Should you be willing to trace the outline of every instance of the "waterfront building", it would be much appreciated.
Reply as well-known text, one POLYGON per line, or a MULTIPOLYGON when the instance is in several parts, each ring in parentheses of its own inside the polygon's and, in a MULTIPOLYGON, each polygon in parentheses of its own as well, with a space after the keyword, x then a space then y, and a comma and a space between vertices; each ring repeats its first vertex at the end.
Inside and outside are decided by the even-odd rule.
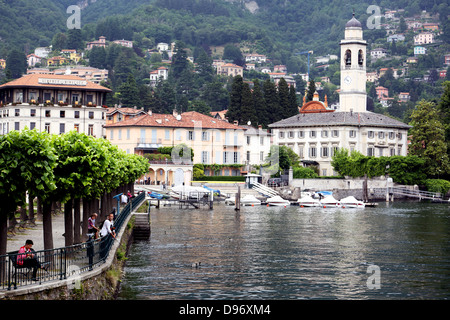
POLYGON ((268 130, 263 130, 261 125, 256 128, 249 125, 241 125, 244 129, 244 144, 243 150, 245 157, 245 163, 251 165, 260 165, 264 164, 266 159, 270 152, 271 141, 272 135, 268 130))
POLYGON ((304 103, 298 114, 269 125, 273 134, 273 145, 286 145, 296 152, 304 165, 316 165, 319 169, 320 175, 326 176, 335 174, 331 165, 332 157, 337 149, 345 148, 351 151, 355 150, 367 156, 380 156, 407 155, 407 132, 410 126, 384 115, 367 111, 366 103, 367 99, 366 88, 367 77, 366 68, 366 50, 367 44, 363 37, 362 25, 354 16, 345 26, 345 38, 340 42, 341 52, 340 62, 341 80, 339 109, 335 111, 327 107, 326 103, 319 101, 318 97, 308 103, 304 103))
POLYGON ((113 124, 122 121, 127 120, 141 115, 148 114, 142 109, 135 108, 119 107, 116 107, 112 108, 108 108, 107 113, 106 125, 113 124))
POLYGON ((29 74, 0 86, 0 134, 6 134, 12 130, 22 130, 26 127, 42 131, 46 131, 51 134, 61 134, 73 130, 97 137, 105 136, 103 126, 106 120, 106 110, 103 106, 107 93, 111 90, 76 76, 70 75, 36 74, 29 74))
POLYGON ((165 181, 169 185, 185 182, 187 185, 192 179, 192 164, 205 164, 205 175, 222 175, 227 176, 234 175, 241 176, 241 169, 244 164, 244 148, 243 144, 245 128, 194 111, 179 114, 175 111, 171 114, 156 114, 151 111, 141 114, 137 109, 135 115, 121 121, 114 121, 114 115, 119 116, 120 108, 110 111, 111 118, 108 117, 108 124, 105 125, 106 137, 112 144, 116 145, 127 153, 133 153, 141 155, 156 154, 159 147, 175 147, 183 144, 193 149, 194 157, 191 162, 190 157, 179 159, 161 159, 150 162, 151 168, 148 176, 156 185, 165 181), (220 165, 220 168, 212 170, 212 165, 220 165))
POLYGON ((159 147, 171 147, 184 144, 193 149, 194 153, 193 163, 212 164, 243 164, 243 152, 244 128, 226 121, 217 119, 194 111, 179 114, 175 111, 171 114, 158 114, 148 111, 148 112, 125 120, 105 125, 107 139, 128 153, 134 153, 142 155, 149 153, 156 153, 159 147))

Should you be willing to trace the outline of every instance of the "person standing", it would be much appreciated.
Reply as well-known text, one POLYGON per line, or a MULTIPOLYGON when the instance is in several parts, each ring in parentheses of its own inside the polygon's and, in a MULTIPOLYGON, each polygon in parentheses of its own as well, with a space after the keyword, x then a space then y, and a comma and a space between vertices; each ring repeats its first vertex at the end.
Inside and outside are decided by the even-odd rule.
POLYGON ((99 238, 98 237, 99 228, 95 226, 96 221, 97 217, 97 213, 92 213, 90 217, 88 219, 88 230, 87 234, 90 235, 95 239, 99 238))

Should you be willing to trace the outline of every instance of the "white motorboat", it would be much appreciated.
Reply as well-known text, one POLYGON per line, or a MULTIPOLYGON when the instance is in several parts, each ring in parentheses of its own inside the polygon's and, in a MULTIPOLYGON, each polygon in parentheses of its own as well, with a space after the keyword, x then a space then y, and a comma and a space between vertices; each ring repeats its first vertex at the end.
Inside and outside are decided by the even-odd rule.
POLYGON ((226 199, 225 200, 225 204, 228 205, 234 205, 235 203, 235 196, 232 196, 226 199))
POLYGON ((327 195, 322 200, 321 198, 320 203, 323 208, 336 208, 341 207, 341 205, 340 201, 336 200, 332 195, 327 195))
POLYGON ((301 198, 297 201, 300 207, 318 207, 322 205, 318 199, 314 199, 309 195, 307 195, 301 198))
POLYGON ((290 205, 290 203, 289 201, 284 199, 279 196, 275 196, 267 199, 267 204, 271 206, 285 206, 285 207, 290 205))
POLYGON ((177 185, 179 186, 172 187, 169 193, 169 195, 176 199, 180 199, 180 197, 183 197, 183 199, 190 198, 199 198, 210 193, 210 191, 202 187, 187 186, 183 185, 177 185))
POLYGON ((261 205, 261 201, 258 199, 253 195, 247 195, 242 198, 241 198, 240 202, 242 206, 248 206, 261 205))
POLYGON ((364 202, 361 201, 352 196, 350 196, 340 200, 341 206, 344 208, 365 208, 365 206, 364 202))

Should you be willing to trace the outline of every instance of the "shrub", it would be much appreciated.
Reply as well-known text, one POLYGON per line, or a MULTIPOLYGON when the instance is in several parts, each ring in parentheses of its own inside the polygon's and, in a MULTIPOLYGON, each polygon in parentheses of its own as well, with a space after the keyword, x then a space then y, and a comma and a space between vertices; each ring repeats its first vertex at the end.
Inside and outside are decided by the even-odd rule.
POLYGON ((294 167, 293 170, 293 178, 296 179, 318 178, 318 175, 313 169, 304 167, 294 167))
POLYGON ((428 191, 433 192, 438 192, 444 195, 450 190, 450 181, 442 179, 427 179, 425 182, 428 191))

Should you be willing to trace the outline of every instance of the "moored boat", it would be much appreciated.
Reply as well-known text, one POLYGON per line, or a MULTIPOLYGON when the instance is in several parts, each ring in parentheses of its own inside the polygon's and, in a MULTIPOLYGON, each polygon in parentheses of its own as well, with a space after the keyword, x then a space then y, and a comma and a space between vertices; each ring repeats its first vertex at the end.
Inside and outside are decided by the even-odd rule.
POLYGON ((299 199, 298 199, 297 203, 298 201, 299 206, 304 207, 317 207, 321 205, 319 201, 320 200, 314 199, 308 195, 305 196, 299 199))
POLYGON ((244 206, 248 206, 261 205, 261 201, 254 196, 255 195, 245 195, 240 201, 241 205, 244 206))
POLYGON ((364 208, 365 206, 364 202, 356 199, 356 198, 352 196, 349 196, 342 199, 341 200, 341 206, 344 208, 364 208))
POLYGON ((336 208, 341 207, 341 205, 340 201, 336 200, 332 195, 327 195, 322 200, 321 198, 320 203, 323 208, 336 208))
POLYGON ((290 205, 290 203, 289 201, 284 199, 279 196, 275 196, 268 199, 267 200, 267 204, 271 206, 285 206, 285 207, 290 205))

